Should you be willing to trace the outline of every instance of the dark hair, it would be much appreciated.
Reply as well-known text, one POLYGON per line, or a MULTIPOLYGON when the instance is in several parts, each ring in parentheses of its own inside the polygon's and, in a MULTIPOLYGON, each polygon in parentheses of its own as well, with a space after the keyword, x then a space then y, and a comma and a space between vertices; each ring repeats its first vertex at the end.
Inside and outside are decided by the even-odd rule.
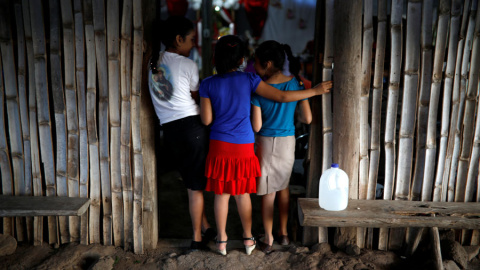
POLYGON ((246 56, 246 47, 244 42, 237 36, 232 35, 228 35, 220 38, 217 43, 215 47, 214 57, 215 65, 216 70, 218 74, 224 74, 228 72, 237 68, 240 64, 241 59, 246 56))
POLYGON ((159 56, 160 48, 160 42, 164 44, 167 49, 174 47, 176 44, 176 38, 179 34, 184 40, 190 32, 194 30, 194 24, 188 19, 184 17, 180 16, 170 16, 166 21, 158 20, 154 23, 154 29, 159 30, 154 32, 152 48, 152 57, 150 67, 153 73, 156 73, 156 64, 158 60, 159 56))
POLYGON ((265 67, 268 61, 271 61, 275 69, 274 71, 282 70, 285 63, 285 55, 287 55, 289 63, 289 70, 291 74, 295 76, 300 85, 303 85, 303 83, 299 76, 299 72, 301 67, 300 62, 298 58, 293 56, 290 46, 286 44, 281 44, 278 42, 273 40, 269 40, 260 44, 255 51, 255 55, 259 60, 260 64, 265 67))

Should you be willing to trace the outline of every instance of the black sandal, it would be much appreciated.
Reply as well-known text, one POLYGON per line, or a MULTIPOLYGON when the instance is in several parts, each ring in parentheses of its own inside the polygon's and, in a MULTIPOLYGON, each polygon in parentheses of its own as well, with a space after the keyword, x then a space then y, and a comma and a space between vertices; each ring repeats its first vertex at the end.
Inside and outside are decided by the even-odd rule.
POLYGON ((203 233, 202 241, 205 245, 209 242, 215 239, 217 233, 213 228, 209 228, 204 232, 203 233))

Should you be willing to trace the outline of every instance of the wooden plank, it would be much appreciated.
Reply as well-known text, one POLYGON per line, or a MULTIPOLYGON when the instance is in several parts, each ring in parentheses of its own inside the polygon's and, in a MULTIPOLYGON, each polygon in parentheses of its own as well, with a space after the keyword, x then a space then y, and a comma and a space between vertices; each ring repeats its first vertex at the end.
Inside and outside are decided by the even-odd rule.
POLYGON ((350 200, 347 209, 340 211, 327 211, 320 208, 318 203, 318 199, 304 198, 299 198, 298 201, 300 225, 305 226, 348 227, 354 226, 359 227, 399 228, 404 227, 428 227, 451 228, 476 229, 480 228, 480 203, 430 202, 377 200, 373 201, 365 200, 350 200), (431 216, 436 214, 436 218, 431 216))
POLYGON ((8 196, 0 195, 0 216, 4 217, 23 216, 81 216, 88 208, 91 201, 87 198, 60 197, 30 196, 8 196))

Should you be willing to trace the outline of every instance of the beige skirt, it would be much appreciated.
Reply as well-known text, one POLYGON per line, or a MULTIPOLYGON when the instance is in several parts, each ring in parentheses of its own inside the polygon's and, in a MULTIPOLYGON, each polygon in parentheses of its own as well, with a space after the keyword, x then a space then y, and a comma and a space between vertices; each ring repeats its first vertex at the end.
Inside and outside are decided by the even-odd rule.
POLYGON ((263 195, 282 190, 288 187, 291 174, 294 162, 295 155, 295 140, 294 136, 282 137, 272 137, 256 136, 256 154, 259 160, 261 169, 262 176, 257 178, 257 195, 263 195))

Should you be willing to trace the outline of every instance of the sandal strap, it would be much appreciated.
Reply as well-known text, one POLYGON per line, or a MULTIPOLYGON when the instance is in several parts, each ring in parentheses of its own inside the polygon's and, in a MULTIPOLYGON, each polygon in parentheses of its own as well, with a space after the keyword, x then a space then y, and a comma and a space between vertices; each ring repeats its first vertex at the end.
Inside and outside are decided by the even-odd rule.
POLYGON ((252 240, 254 242, 254 246, 256 244, 256 240, 255 237, 251 236, 253 237, 245 238, 244 236, 243 241, 252 240))
POLYGON ((216 243, 218 244, 222 243, 226 243, 229 241, 227 240, 223 241, 219 240, 215 240, 216 243))

